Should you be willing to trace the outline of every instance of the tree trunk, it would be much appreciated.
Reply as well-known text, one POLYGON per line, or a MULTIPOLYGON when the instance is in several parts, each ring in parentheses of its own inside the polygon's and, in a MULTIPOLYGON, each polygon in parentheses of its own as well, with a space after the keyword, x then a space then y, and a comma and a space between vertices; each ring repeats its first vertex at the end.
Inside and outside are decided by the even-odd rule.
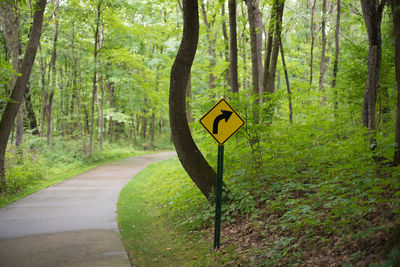
MULTIPOLYGON (((100 105, 99 110, 100 108, 99 117, 100 139, 100 150, 103 150, 104 129, 104 89, 103 76, 102 69, 101 69, 100 74, 99 80, 101 93, 101 98, 100 105)), ((104 20, 101 25, 99 48, 100 49, 102 49, 104 44, 104 20)), ((100 64, 100 67, 102 68, 102 64, 100 64)), ((100 59, 100 63, 102 63, 101 61, 100 59)))
POLYGON ((43 62, 43 60, 42 51, 41 46, 39 42, 40 58, 40 63, 41 83, 41 91, 42 97, 41 106, 41 110, 40 129, 40 137, 44 137, 44 131, 45 119, 47 112, 47 101, 48 95, 46 89, 46 83, 45 79, 46 73, 46 67, 43 62))
POLYGON ((24 96, 26 110, 29 121, 29 125, 30 129, 31 130, 33 135, 39 135, 39 132, 36 117, 33 107, 32 103, 30 90, 30 86, 28 85, 26 89, 26 92, 24 96))
MULTIPOLYGON (((221 13, 222 21, 222 29, 224 41, 224 52, 225 60, 226 62, 230 62, 229 55, 229 41, 225 19, 225 3, 222 3, 221 13)), ((230 81, 231 83, 230 74, 230 69, 228 68, 224 70, 225 78, 224 89, 226 84, 231 88, 230 81)))
POLYGON ((392 0, 392 6, 393 20, 395 39, 395 69, 396 73, 397 93, 397 106, 395 130, 395 146, 394 165, 400 165, 400 0, 392 0))
MULTIPOLYGON (((326 29, 327 9, 327 0, 323 0, 322 5, 322 12, 321 33, 321 53, 320 68, 319 85, 319 89, 322 94, 324 94, 324 78, 326 66, 326 29)), ((326 102, 326 97, 322 95, 322 102, 320 103, 325 104, 326 102)))
MULTIPOLYGON (((114 97, 115 91, 114 84, 111 80, 109 83, 110 97, 109 104, 110 108, 113 108, 114 106, 114 97)), ((111 116, 110 118, 109 121, 109 128, 108 126, 109 134, 109 141, 111 142, 113 141, 114 131, 114 127, 115 123, 111 116)), ((138 126, 139 128, 139 123, 137 123, 136 125, 137 127, 137 131, 135 132, 139 132, 138 126)))
POLYGON ((310 72, 309 83, 311 87, 313 80, 313 54, 314 50, 315 34, 314 32, 315 28, 315 24, 314 22, 316 6, 316 0, 313 0, 311 8, 311 20, 310 25, 311 39, 310 58, 310 64, 309 62, 310 68, 310 72))
MULTIPOLYGON (((52 83, 48 99, 47 120, 47 141, 48 145, 52 145, 52 118, 53 104, 54 94, 56 89, 57 83, 57 72, 56 68, 57 54, 57 50, 58 28, 58 19, 57 12, 55 12, 54 15, 54 28, 53 49, 51 58, 52 78, 52 83)), ((56 6, 58 6, 58 0, 55 1, 56 6)))
POLYGON ((268 92, 268 88, 270 76, 270 70, 271 56, 272 50, 273 36, 276 22, 277 8, 277 2, 280 0, 275 0, 272 7, 271 11, 271 15, 270 22, 268 28, 268 33, 265 52, 264 70, 263 83, 263 90, 264 92, 268 92))
POLYGON ((36 3, 32 27, 28 43, 22 63, 20 71, 21 75, 17 79, 13 89, 12 93, 4 111, 0 123, 0 190, 4 189, 6 183, 5 178, 5 154, 10 134, 13 127, 13 123, 24 96, 25 91, 28 83, 32 67, 34 62, 41 33, 44 12, 46 4, 46 0, 38 0, 36 3))
POLYGON ((154 151, 155 147, 155 114, 156 113, 152 112, 151 121, 150 129, 151 143, 151 147, 154 151))
POLYGON ((24 99, 21 99, 22 102, 17 114, 16 123, 16 138, 15 143, 17 150, 18 154, 20 155, 20 159, 22 159, 22 151, 21 146, 23 142, 23 113, 24 99))
POLYGON ((191 135, 186 116, 186 90, 191 68, 197 47, 199 33, 198 0, 183 0, 183 8, 184 26, 181 44, 171 70, 169 105, 171 136, 180 161, 186 171, 194 182, 205 196, 211 200, 211 193, 216 183, 216 174, 200 152, 191 135))
POLYGON ((86 153, 86 140, 84 134, 83 127, 81 121, 81 105, 80 98, 81 96, 79 88, 77 84, 78 72, 77 65, 78 67, 78 59, 75 54, 75 25, 73 22, 72 29, 72 48, 73 68, 73 89, 75 93, 76 97, 77 111, 77 122, 80 136, 82 140, 83 152, 84 153, 86 153))
POLYGON ((193 111, 191 103, 192 99, 192 90, 191 79, 191 75, 189 74, 188 82, 187 87, 187 99, 188 97, 187 106, 187 117, 188 123, 192 123, 194 121, 193 116, 193 111))
POLYGON ((262 90, 262 79, 263 75, 262 62, 262 25, 261 14, 258 5, 258 0, 247 0, 248 18, 250 29, 251 58, 252 62, 252 77, 253 93, 256 97, 255 102, 253 113, 253 118, 255 123, 258 123, 259 119, 259 104, 261 100, 263 91, 262 90))
POLYGON ((236 0, 229 0, 229 19, 230 41, 230 80, 231 92, 236 93, 239 91, 238 74, 238 61, 237 40, 237 31, 236 26, 237 28, 236 19, 236 6, 237 8, 236 0))
POLYGON ((337 0, 337 16, 336 20, 335 37, 335 57, 333 69, 333 77, 331 87, 334 91, 334 113, 336 118, 337 116, 338 103, 337 96, 337 89, 335 88, 336 84, 337 74, 338 70, 339 54, 339 48, 340 50, 339 41, 340 24, 341 6, 341 0, 337 0))
POLYGON ((381 60, 381 48, 382 44, 381 35, 381 28, 382 14, 386 0, 380 2, 377 0, 361 0, 362 11, 367 31, 369 42, 368 74, 366 83, 366 87, 364 96, 363 111, 362 113, 363 117, 363 125, 368 128, 370 137, 370 148, 373 149, 376 147, 376 137, 375 139, 376 123, 375 112, 377 93, 379 84, 379 80, 381 60))
MULTIPOLYGON (((146 114, 147 112, 145 108, 143 108, 142 111, 143 112, 142 119, 142 134, 141 132, 142 141, 145 142, 147 136, 146 132, 147 134, 147 119, 146 114)), ((145 101, 146 103, 146 100, 145 101)))
POLYGON ((203 2, 202 1, 201 5, 201 9, 203 16, 203 20, 206 27, 206 35, 208 46, 209 66, 209 89, 213 89, 216 87, 215 82, 215 77, 213 73, 213 70, 215 66, 215 57, 216 59, 215 45, 216 41, 214 36, 213 35, 211 28, 214 22, 215 16, 213 17, 212 21, 208 21, 207 16, 206 10, 203 2))
POLYGON ((280 0, 276 0, 276 13, 275 30, 273 43, 272 48, 271 60, 270 65, 270 72, 268 82, 268 87, 266 88, 266 92, 269 93, 274 93, 275 91, 275 79, 278 59, 279 47, 281 32, 283 13, 284 5, 284 1, 280 0))
POLYGON ((286 84, 288 96, 288 102, 289 114, 289 118, 290 124, 293 124, 293 116, 292 97, 292 93, 290 87, 289 79, 287 69, 285 60, 283 47, 281 37, 280 39, 280 46, 281 58, 284 71, 286 84))
POLYGON ((94 124, 95 118, 94 120, 95 112, 95 106, 97 91, 97 56, 98 52, 99 32, 100 23, 101 11, 101 1, 100 1, 97 6, 97 12, 95 30, 94 37, 95 37, 93 57, 94 59, 93 82, 92 93, 91 109, 90 126, 89 148, 88 151, 90 156, 93 152, 93 142, 94 128, 94 124))
MULTIPOLYGON (((20 57, 22 53, 21 48, 21 40, 19 34, 19 12, 15 10, 19 7, 17 5, 12 7, 8 2, 1 5, 0 10, 0 19, 3 27, 2 31, 5 43, 7 49, 11 55, 12 63, 13 68, 16 73, 20 73, 20 68, 21 62, 20 57)), ((22 145, 23 137, 23 106, 18 110, 16 122, 16 145, 18 153, 22 156, 22 151, 19 147, 22 145)), ((10 91, 11 93, 18 77, 14 74, 10 84, 10 91)))

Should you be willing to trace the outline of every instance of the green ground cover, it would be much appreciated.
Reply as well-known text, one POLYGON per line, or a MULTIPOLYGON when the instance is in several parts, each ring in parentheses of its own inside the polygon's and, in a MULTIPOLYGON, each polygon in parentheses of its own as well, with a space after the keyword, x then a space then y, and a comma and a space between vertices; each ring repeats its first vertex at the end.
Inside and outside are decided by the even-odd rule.
POLYGON ((208 240, 206 231, 183 231, 176 227, 181 217, 176 215, 192 205, 200 204, 208 205, 201 195, 197 191, 190 180, 181 172, 179 177, 175 176, 178 167, 176 158, 151 165, 137 175, 125 186, 121 192, 118 204, 118 221, 123 242, 134 266, 213 266, 212 245, 208 240), (176 194, 192 194, 185 196, 185 201, 192 204, 186 206, 182 203, 176 205, 172 202, 176 199, 176 194), (172 210, 171 207, 176 207, 180 210, 172 210), (174 213, 168 216, 169 211, 174 213))
POLYGON ((42 189, 83 172, 89 169, 103 164, 121 159, 148 153, 135 148, 131 146, 124 146, 105 144, 103 151, 98 151, 89 156, 81 152, 81 145, 74 142, 64 142, 57 140, 55 146, 49 147, 45 144, 45 140, 33 137, 25 142, 23 149, 22 157, 16 152, 15 147, 10 146, 7 152, 6 172, 7 186, 4 192, 0 194, 0 208, 42 189))
MULTIPOLYGON (((391 165, 392 145, 387 135, 378 136, 381 145, 375 150, 370 150, 364 131, 339 124, 335 121, 316 121, 290 126, 276 121, 273 128, 267 125, 261 130, 248 123, 225 147, 224 181, 228 189, 223 206, 221 250, 217 253, 211 251, 213 234, 214 206, 207 202, 185 172, 177 159, 155 164, 123 191, 123 195, 133 194, 146 204, 140 213, 136 213, 133 205, 127 199, 124 207, 119 207, 121 228, 124 241, 137 242, 134 237, 140 229, 133 220, 142 216, 153 216, 162 226, 150 225, 150 231, 161 232, 166 226, 173 238, 165 244, 176 243, 177 251, 183 250, 178 240, 189 240, 203 244, 197 255, 207 258, 204 266, 212 262, 219 266, 228 266, 240 264, 246 266, 336 266, 389 266, 399 261, 400 250, 394 246, 384 248, 394 238, 400 227, 400 169, 391 165), (131 222, 124 226, 122 212, 132 212, 131 222), (258 136, 258 144, 252 141, 258 136), (141 184, 137 189, 135 183, 141 184)), ((212 166, 216 165, 217 146, 213 140, 195 125, 194 134, 200 148, 212 166)), ((141 244, 126 246, 135 261, 141 257, 136 251, 141 248, 141 244)), ((169 260, 185 258, 190 260, 193 253, 186 254, 162 254, 169 260)))

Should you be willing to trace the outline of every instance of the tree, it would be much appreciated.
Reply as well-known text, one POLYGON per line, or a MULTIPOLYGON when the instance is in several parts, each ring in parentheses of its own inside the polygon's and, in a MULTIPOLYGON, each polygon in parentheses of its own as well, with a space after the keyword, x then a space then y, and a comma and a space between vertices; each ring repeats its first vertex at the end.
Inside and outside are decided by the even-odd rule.
POLYGON ((273 36, 275 28, 276 17, 277 13, 277 5, 278 1, 276 0, 272 4, 270 20, 268 28, 267 40, 265 52, 264 70, 263 81, 263 87, 264 87, 263 91, 268 91, 267 89, 269 84, 270 72, 271 57, 272 51, 273 36))
POLYGON ((229 0, 229 18, 230 40, 230 66, 231 92, 238 92, 239 90, 238 75, 238 54, 237 47, 236 14, 236 0, 229 0))
POLYGON ((207 10, 204 1, 205 0, 201 0, 201 8, 203 20, 206 27, 206 34, 208 46, 209 66, 209 89, 213 89, 216 87, 215 82, 215 77, 213 73, 213 70, 215 66, 216 57, 215 46, 216 40, 215 35, 212 31, 212 27, 215 21, 215 13, 213 16, 210 21, 207 17, 207 11, 209 4, 208 0, 207 3, 207 10))
POLYGON ((269 73, 267 83, 267 87, 263 89, 268 93, 275 93, 275 81, 277 66, 278 57, 281 39, 281 33, 283 14, 284 4, 285 0, 275 0, 275 11, 274 9, 275 15, 275 21, 273 21, 274 28, 274 35, 272 43, 272 50, 270 58, 269 67, 269 73))
POLYGON ((10 97, 10 99, 7 103, 0 122, 0 190, 3 190, 6 184, 5 175, 5 154, 10 134, 13 126, 14 120, 18 112, 18 110, 22 102, 29 79, 36 54, 41 34, 42 28, 43 16, 46 5, 46 0, 39 0, 35 3, 33 21, 29 39, 22 62, 20 70, 21 75, 17 79, 10 97))
POLYGON ((396 74, 397 94, 396 120, 395 129, 395 146, 394 165, 400 165, 400 0, 392 0, 392 4, 393 22, 395 38, 395 70, 396 74))
POLYGON ((335 98, 334 101, 334 108, 335 116, 337 116, 336 111, 338 109, 337 90, 335 87, 336 85, 337 74, 338 70, 339 54, 339 48, 340 50, 339 41, 340 24, 341 8, 341 0, 337 0, 337 15, 336 19, 335 36, 335 54, 334 58, 333 75, 331 87, 334 91, 335 98))
MULTIPOLYGON (((258 0, 246 0, 248 14, 248 18, 250 30, 251 57, 252 63, 252 75, 253 95, 256 95, 255 104, 257 104, 261 101, 262 89, 263 70, 262 61, 262 20, 261 13, 258 6, 258 0)), ((257 105, 255 105, 253 113, 254 121, 256 124, 259 119, 258 109, 257 105)))
MULTIPOLYGON (((320 92, 324 92, 324 77, 326 69, 326 41, 327 43, 326 36, 326 31, 327 11, 327 0, 323 0, 322 5, 322 12, 321 33, 321 52, 320 69, 319 84, 319 88, 320 92)), ((322 98, 323 105, 326 101, 326 99, 324 95, 322 98)))
POLYGON ((313 62, 314 52, 315 34, 315 22, 314 24, 316 5, 316 0, 312 0, 311 7, 311 20, 310 24, 311 40, 310 57, 310 61, 309 63, 310 67, 310 71, 309 82, 310 86, 312 85, 313 77, 313 62))
POLYGON ((97 67, 98 55, 98 49, 100 29, 101 18, 102 12, 102 8, 103 0, 99 0, 96 4, 96 15, 94 33, 94 44, 93 55, 94 63, 93 78, 92 95, 90 125, 90 135, 88 153, 92 155, 93 149, 93 143, 94 127, 95 105, 97 93, 97 77, 98 71, 97 67))
POLYGON ((186 90, 191 68, 196 52, 199 34, 199 25, 198 4, 198 0, 183 0, 183 15, 184 23, 182 40, 171 70, 170 82, 169 110, 172 139, 180 161, 182 165, 191 178, 204 195, 209 199, 212 191, 216 183, 216 173, 207 162, 198 148, 193 139, 190 131, 186 115, 186 90))
MULTIPOLYGON (((16 2, 14 7, 10 2, 3 2, 0 6, 0 17, 1 23, 3 27, 2 31, 5 41, 5 45, 8 51, 11 55, 13 70, 14 68, 15 73, 19 73, 21 62, 20 56, 22 52, 21 44, 20 31, 20 22, 19 24, 20 17, 18 11, 18 7, 16 2)), ((19 148, 22 143, 23 139, 23 108, 19 108, 17 116, 16 129, 16 146, 19 148)), ((13 75, 13 77, 10 83, 11 93, 13 88, 17 79, 17 75, 13 75)))
MULTIPOLYGON (((50 92, 48 96, 47 115, 47 142, 50 146, 52 143, 52 122, 53 108, 54 96, 57 84, 57 70, 56 66, 57 58, 57 51, 58 29, 59 24, 58 19, 58 15, 57 9, 54 13, 54 27, 53 46, 50 63, 52 74, 52 82, 50 92)), ((55 0, 54 2, 57 8, 59 4, 59 0, 55 0)))
POLYGON ((370 136, 370 148, 373 149, 376 147, 376 141, 375 137, 376 125, 375 112, 377 93, 379 85, 379 80, 382 50, 381 27, 382 15, 386 0, 365 0, 361 0, 362 11, 367 32, 369 43, 368 72, 364 96, 362 115, 362 119, 364 127, 368 128, 370 136))

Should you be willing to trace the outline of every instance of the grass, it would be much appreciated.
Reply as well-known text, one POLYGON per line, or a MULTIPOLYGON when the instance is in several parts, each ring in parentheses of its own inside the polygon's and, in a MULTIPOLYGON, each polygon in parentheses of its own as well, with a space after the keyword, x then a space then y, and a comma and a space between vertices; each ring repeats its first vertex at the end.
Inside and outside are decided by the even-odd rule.
MULTIPOLYGON (((208 232, 202 231, 184 231, 183 229, 176 227, 178 218, 173 213, 169 213, 173 204, 170 198, 178 192, 182 194, 182 190, 175 190, 175 185, 180 184, 184 187, 192 185, 186 181, 182 181, 182 177, 178 177, 171 175, 177 165, 177 160, 173 159, 151 165, 137 175, 125 186, 121 192, 118 204, 118 221, 123 242, 133 265, 138 266, 211 266, 215 265, 214 256, 216 253, 212 251, 212 244, 208 237, 208 232)), ((182 207, 178 203, 175 207, 182 207)), ((185 200, 190 202, 190 198, 185 200)))
POLYGON ((43 174, 41 179, 35 179, 15 192, 5 192, 0 194, 0 208, 2 208, 13 202, 18 200, 47 187, 86 171, 92 168, 114 161, 125 158, 141 155, 145 153, 151 153, 149 152, 137 151, 131 148, 115 148, 98 152, 89 157, 84 160, 72 161, 68 163, 62 162, 57 162, 57 160, 50 162, 43 161, 38 164, 46 165, 41 167, 43 174))

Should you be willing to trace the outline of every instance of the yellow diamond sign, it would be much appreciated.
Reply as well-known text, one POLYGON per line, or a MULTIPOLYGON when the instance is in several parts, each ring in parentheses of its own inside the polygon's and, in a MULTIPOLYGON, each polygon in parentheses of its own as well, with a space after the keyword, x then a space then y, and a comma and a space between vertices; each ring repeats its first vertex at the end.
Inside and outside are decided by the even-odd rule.
POLYGON ((221 99, 218 103, 205 114, 199 121, 212 136, 221 146, 232 136, 244 125, 244 121, 228 103, 225 99, 221 99))

